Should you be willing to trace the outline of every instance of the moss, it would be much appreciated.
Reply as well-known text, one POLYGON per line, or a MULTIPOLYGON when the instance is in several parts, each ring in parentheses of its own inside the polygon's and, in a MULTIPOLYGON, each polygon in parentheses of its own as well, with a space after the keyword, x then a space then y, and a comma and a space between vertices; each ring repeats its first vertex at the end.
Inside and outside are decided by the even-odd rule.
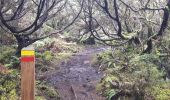
POLYGON ((125 33, 123 34, 126 39, 130 39, 138 34, 136 33, 125 33))
MULTIPOLYGON (((44 84, 41 84, 37 86, 38 90, 39 93, 37 94, 40 94, 46 98, 47 99, 54 99, 55 97, 55 100, 59 100, 59 98, 60 100, 59 95, 54 88, 48 85, 44 84)), ((43 98, 42 100, 44 100, 43 98)), ((40 98, 40 97, 39 96, 39 98, 40 98)), ((42 98, 42 97, 41 96, 41 98, 42 98)))
POLYGON ((42 55, 43 60, 47 61, 51 61, 53 58, 53 56, 51 52, 49 51, 45 51, 42 55))
POLYGON ((71 53, 59 53, 56 55, 56 59, 59 60, 65 60, 73 54, 71 53))
POLYGON ((161 82, 163 83, 159 83, 150 87, 148 92, 150 92, 153 97, 155 97, 156 100, 170 100, 170 83, 168 82, 161 82))
POLYGON ((44 98, 46 97, 40 96, 35 96, 35 100, 48 100, 44 98))
POLYGON ((37 58, 42 58, 42 54, 37 52, 35 52, 36 59, 37 58))
POLYGON ((54 30, 53 28, 47 25, 44 25, 43 27, 43 31, 46 33, 48 33, 54 30))

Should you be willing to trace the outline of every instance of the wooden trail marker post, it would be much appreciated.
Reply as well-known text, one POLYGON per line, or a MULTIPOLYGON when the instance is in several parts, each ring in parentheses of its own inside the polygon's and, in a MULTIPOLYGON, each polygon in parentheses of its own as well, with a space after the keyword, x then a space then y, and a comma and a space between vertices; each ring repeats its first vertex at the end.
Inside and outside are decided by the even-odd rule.
POLYGON ((35 92, 35 52, 33 47, 25 47, 27 48, 23 48, 21 52, 21 100, 34 100, 35 92))

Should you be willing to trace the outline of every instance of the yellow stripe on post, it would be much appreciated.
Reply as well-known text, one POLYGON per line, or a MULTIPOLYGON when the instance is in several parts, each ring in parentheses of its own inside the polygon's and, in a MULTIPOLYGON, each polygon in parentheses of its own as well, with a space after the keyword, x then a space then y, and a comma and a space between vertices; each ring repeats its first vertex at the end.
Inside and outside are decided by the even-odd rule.
POLYGON ((35 51, 31 50, 22 50, 21 52, 21 56, 34 56, 35 55, 35 51))

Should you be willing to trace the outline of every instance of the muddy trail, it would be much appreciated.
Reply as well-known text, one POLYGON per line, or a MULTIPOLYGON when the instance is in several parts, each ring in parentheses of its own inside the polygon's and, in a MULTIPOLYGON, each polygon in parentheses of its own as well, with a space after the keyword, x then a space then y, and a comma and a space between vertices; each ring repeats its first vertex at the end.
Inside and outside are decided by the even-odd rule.
POLYGON ((100 74, 92 65, 92 60, 95 54, 97 54, 106 50, 104 47, 88 47, 83 51, 75 54, 66 62, 62 62, 59 70, 51 75, 47 78, 47 82, 52 85, 56 88, 62 100, 106 100, 105 98, 97 94, 95 89, 96 85, 102 77, 103 76, 101 72, 100 74))

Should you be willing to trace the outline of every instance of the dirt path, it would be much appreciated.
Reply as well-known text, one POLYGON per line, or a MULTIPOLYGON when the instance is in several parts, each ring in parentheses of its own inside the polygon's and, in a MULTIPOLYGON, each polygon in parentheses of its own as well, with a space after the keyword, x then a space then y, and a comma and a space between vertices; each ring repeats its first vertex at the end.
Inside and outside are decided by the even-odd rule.
POLYGON ((95 68, 94 69, 91 65, 92 62, 91 62, 94 55, 105 50, 104 48, 89 48, 81 52, 76 54, 69 60, 66 63, 62 62, 60 67, 61 67, 59 71, 51 75, 47 80, 51 85, 55 86, 60 95, 62 99, 63 100, 106 100, 104 97, 100 96, 96 93, 95 88, 96 84, 98 83, 102 76, 102 73, 98 73, 95 68))

